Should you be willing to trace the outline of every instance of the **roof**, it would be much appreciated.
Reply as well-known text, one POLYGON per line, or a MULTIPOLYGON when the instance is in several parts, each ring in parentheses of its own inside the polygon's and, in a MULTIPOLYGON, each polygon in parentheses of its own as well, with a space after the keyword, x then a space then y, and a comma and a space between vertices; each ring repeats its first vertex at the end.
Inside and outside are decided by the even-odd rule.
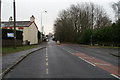
MULTIPOLYGON (((34 22, 27 21, 16 21, 16 27, 28 27, 34 22)), ((14 27, 14 22, 2 22, 1 25, 1 27, 14 27)))

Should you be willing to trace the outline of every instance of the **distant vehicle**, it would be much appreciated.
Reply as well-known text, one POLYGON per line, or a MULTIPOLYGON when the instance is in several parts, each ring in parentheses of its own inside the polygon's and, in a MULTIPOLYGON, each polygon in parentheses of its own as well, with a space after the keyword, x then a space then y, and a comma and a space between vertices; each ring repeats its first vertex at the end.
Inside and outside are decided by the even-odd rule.
POLYGON ((57 44, 60 45, 60 41, 57 41, 57 44))
POLYGON ((50 40, 48 38, 44 38, 44 40, 42 41, 48 42, 50 40))

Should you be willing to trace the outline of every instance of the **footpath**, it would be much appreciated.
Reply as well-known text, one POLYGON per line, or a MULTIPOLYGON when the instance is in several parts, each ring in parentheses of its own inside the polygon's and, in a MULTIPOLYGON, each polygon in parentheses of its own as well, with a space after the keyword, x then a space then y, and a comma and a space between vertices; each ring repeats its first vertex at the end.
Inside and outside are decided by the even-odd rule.
POLYGON ((0 67, 2 67, 2 73, 0 73, 0 76, 3 76, 8 72, 15 66, 30 54, 38 50, 43 49, 43 48, 46 48, 46 45, 47 43, 43 43, 38 45, 38 47, 23 51, 17 52, 16 53, 13 53, 3 56, 2 57, 0 56, 0 60, 2 60, 2 64, 0 64, 0 67), (2 58, 2 59, 1 59, 2 58))

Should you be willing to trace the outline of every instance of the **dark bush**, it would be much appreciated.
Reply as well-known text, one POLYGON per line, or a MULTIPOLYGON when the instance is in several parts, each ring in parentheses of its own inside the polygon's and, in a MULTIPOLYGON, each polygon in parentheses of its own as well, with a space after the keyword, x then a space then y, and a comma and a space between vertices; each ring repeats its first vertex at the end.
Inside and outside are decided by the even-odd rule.
POLYGON ((83 44, 90 44, 92 34, 92 30, 91 29, 87 29, 83 31, 78 39, 78 41, 76 42, 83 44))
MULTIPOLYGON (((14 33, 14 30, 10 29, 2 29, 2 39, 14 39, 14 37, 9 37, 8 38, 7 33, 14 33)), ((23 39, 23 34, 22 36, 23 32, 21 31, 16 30, 16 39, 23 39)))

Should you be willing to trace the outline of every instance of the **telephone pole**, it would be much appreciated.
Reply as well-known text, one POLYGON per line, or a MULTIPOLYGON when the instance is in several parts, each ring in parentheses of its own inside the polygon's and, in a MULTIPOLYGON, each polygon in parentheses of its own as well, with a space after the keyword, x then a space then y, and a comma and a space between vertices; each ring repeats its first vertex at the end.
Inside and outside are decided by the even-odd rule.
POLYGON ((16 48, 16 11, 15 0, 13 0, 13 9, 14 21, 14 48, 16 48))
POLYGON ((0 29, 1 27, 1 0, 0 1, 0 29))

